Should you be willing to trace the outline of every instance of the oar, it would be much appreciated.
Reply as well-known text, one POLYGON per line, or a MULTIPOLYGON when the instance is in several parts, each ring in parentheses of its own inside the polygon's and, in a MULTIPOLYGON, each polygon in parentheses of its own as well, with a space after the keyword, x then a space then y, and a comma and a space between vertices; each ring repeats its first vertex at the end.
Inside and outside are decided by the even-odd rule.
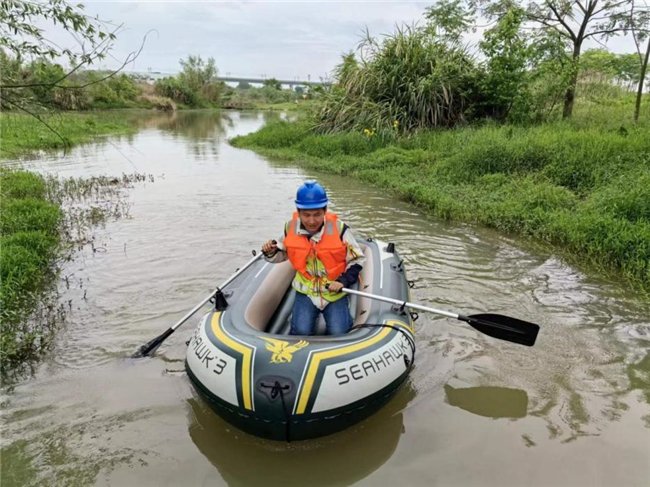
POLYGON ((160 346, 160 344, 204 305, 220 290, 224 288, 254 263, 261 258, 263 254, 261 252, 256 255, 230 277, 214 291, 198 304, 174 325, 169 328, 163 333, 139 348, 139 350, 131 357, 136 358, 147 356, 160 346))
POLYGON ((503 315, 489 313, 483 314, 476 314, 467 316, 428 307, 404 301, 345 288, 340 291, 347 293, 398 305, 413 309, 439 314, 465 322, 477 330, 491 337, 511 342, 528 346, 534 345, 539 329, 539 325, 503 315))

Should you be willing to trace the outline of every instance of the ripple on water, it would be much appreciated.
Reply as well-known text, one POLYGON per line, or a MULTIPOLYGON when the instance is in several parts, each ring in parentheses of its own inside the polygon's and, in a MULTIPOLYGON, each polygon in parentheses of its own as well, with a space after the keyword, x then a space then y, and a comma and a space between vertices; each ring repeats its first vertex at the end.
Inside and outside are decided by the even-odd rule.
MULTIPOLYGON (((454 312, 471 313, 490 311, 540 323, 538 342, 532 349, 485 337, 465 323, 422 312, 416 324, 416 364, 409 381, 412 393, 400 399, 399 407, 346 433, 311 445, 268 448, 221 423, 194 397, 183 371, 184 344, 201 313, 167 340, 153 359, 125 359, 140 346, 164 331, 251 257, 249 252, 280 233, 291 213, 297 183, 311 175, 295 169, 275 167, 248 151, 237 150, 221 142, 227 135, 243 129, 237 116, 217 130, 212 124, 194 133, 175 119, 148 122, 146 133, 99 147, 91 146, 36 162, 40 169, 65 175, 114 174, 133 170, 124 153, 140 171, 166 176, 129 190, 130 218, 108 223, 96 236, 104 252, 83 251, 64 271, 70 289, 62 282, 62 300, 70 305, 70 316, 49 357, 33 378, 3 393, 3 460, 34 472, 29 483, 73 483, 75 470, 80 484, 108 483, 128 485, 155 478, 159 484, 208 479, 212 485, 238 481, 221 459, 228 450, 245 456, 244 473, 255 454, 293 472, 296 451, 306 450, 305 475, 323 467, 321 451, 337 465, 351 464, 349 455, 374 460, 346 477, 329 477, 333 484, 351 484, 367 477, 370 484, 429 483, 435 470, 438 482, 456 486, 511 470, 512 462, 526 466, 531 479, 498 477, 497 484, 557 485, 556 471, 574 480, 585 474, 555 457, 570 453, 572 464, 597 466, 592 458, 608 458, 607 471, 599 470, 606 484, 608 472, 637 482, 650 410, 648 351, 650 305, 624 287, 583 274, 555 256, 484 229, 429 219, 420 211, 352 179, 317 175, 331 191, 332 206, 360 237, 373 237, 394 243, 405 262, 408 278, 415 281, 410 301, 454 312), (499 397, 525 397, 525 416, 497 419, 481 415, 476 406, 458 407, 446 391, 476 393, 494 409, 499 397), (392 437, 382 436, 389 421, 392 437), (466 462, 467 458, 484 458, 485 462, 466 462), (570 441, 572 450, 557 448, 570 441)), ((262 121, 254 117, 240 122, 252 130, 262 121)), ((261 484, 269 478, 254 473, 244 478, 261 484)))

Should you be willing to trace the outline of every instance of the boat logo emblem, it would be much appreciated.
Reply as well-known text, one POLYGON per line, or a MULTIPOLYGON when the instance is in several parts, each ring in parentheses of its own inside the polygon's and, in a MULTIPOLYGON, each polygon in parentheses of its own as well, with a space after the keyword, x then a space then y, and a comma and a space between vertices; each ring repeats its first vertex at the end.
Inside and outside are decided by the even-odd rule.
POLYGON ((305 339, 292 344, 290 342, 271 338, 259 337, 267 342, 266 349, 272 352, 271 363, 287 363, 292 362, 293 354, 303 348, 310 344, 305 339))

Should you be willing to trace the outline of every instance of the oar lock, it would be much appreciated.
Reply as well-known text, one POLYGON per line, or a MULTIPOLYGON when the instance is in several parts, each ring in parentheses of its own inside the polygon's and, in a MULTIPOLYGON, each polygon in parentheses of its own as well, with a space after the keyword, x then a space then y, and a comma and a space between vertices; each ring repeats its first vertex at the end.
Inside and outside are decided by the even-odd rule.
POLYGON ((227 308, 229 304, 225 298, 232 296, 232 291, 228 291, 224 292, 218 287, 214 295, 208 301, 213 304, 215 308, 215 311, 223 311, 227 308))
POLYGON ((407 302, 403 302, 405 303, 398 304, 394 304, 391 308, 392 311, 398 313, 405 315, 408 313, 412 321, 416 321, 419 317, 419 313, 412 311, 407 312, 406 309, 407 302))

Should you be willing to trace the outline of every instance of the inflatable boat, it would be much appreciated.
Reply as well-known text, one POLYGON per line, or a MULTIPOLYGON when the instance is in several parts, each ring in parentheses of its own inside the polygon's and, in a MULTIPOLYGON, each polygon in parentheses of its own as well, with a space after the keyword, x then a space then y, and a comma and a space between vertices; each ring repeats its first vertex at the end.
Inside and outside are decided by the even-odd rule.
MULTIPOLYGON (((217 414, 240 429, 263 438, 290 441, 319 437, 339 431, 369 416, 383 406, 406 380, 414 362, 415 348, 411 315, 401 306, 350 294, 350 309, 354 325, 349 333, 339 336, 324 336, 324 323, 319 324, 320 333, 310 336, 289 336, 290 318, 295 292, 291 287, 294 271, 289 262, 271 264, 262 259, 254 260, 215 297, 215 307, 201 319, 189 342, 186 357, 186 370, 195 388, 217 414)), ((355 289, 407 302, 409 288, 402 261, 392 244, 369 239, 361 244, 367 259, 355 289)))

